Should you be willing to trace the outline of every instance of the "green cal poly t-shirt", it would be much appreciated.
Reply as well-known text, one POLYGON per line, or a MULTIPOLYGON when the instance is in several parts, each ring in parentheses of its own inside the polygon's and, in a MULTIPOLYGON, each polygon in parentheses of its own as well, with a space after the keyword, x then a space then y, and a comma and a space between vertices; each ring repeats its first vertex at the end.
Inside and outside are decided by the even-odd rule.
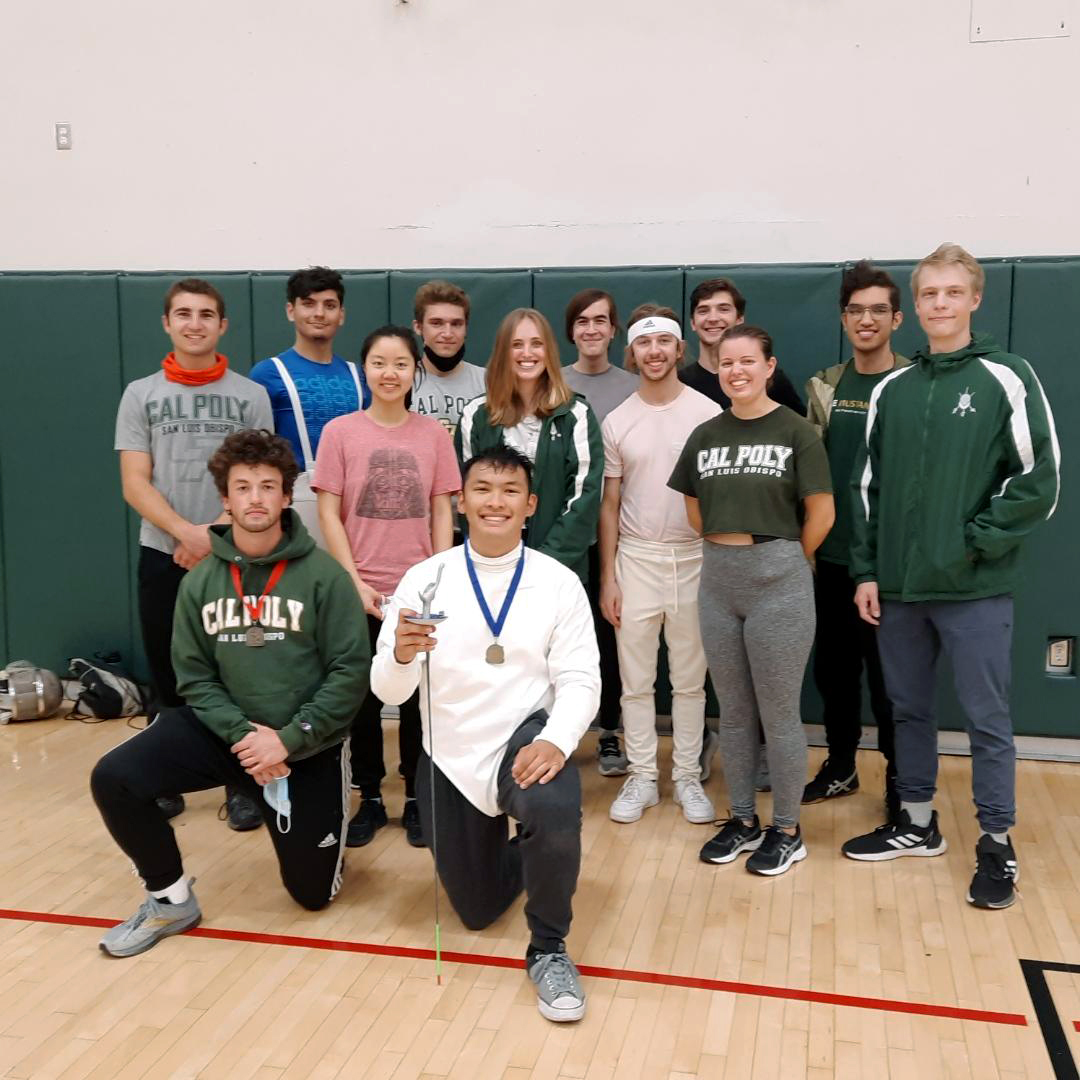
POLYGON ((690 435, 668 483, 672 489, 699 499, 704 533, 742 532, 798 540, 801 534, 801 500, 807 495, 832 492, 828 458, 819 435, 805 419, 783 405, 764 416, 748 420, 737 419, 730 409, 698 426, 690 435))
POLYGON ((837 386, 825 435, 825 441, 836 499, 836 519, 833 527, 818 551, 817 557, 832 563, 848 565, 853 526, 854 496, 850 487, 854 462, 860 445, 864 439, 870 399, 874 388, 891 370, 873 374, 860 374, 851 361, 837 386))

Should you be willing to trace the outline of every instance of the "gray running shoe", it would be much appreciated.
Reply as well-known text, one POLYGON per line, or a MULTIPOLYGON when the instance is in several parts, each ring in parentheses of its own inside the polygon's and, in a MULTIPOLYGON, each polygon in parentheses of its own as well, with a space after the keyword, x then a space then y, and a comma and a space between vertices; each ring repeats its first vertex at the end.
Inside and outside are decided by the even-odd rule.
POLYGON ((585 1011, 585 996, 577 969, 565 951, 565 946, 560 944, 558 952, 535 954, 528 966, 528 975, 537 987, 537 999, 538 1009, 545 1018, 557 1022, 575 1021, 581 1019, 585 1011))
POLYGON ((202 914, 194 893, 190 892, 187 900, 180 904, 173 904, 157 900, 149 894, 136 913, 127 920, 109 930, 100 941, 100 949, 110 955, 116 957, 129 957, 148 950, 164 937, 181 933, 199 924, 202 914))
POLYGON ((618 736, 614 734, 602 734, 599 739, 597 748, 599 773, 604 776, 619 776, 626 775, 628 768, 628 760, 620 745, 618 736))

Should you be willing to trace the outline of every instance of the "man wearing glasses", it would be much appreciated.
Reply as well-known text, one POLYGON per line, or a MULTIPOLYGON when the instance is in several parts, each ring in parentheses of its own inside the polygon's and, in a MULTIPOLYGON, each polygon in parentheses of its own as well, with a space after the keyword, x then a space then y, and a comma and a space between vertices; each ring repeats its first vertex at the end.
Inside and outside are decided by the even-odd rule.
POLYGON ((805 789, 802 803, 812 803, 852 793, 860 786, 854 760, 861 735, 861 675, 865 668, 872 710, 878 728, 878 746, 886 760, 886 815, 891 822, 899 809, 895 788, 892 709, 884 685, 874 626, 862 621, 853 602, 855 587, 849 569, 853 509, 849 494, 852 468, 865 428, 870 399, 874 388, 889 372, 910 362, 892 351, 891 334, 902 324, 899 289, 887 273, 862 260, 843 274, 840 295, 841 323, 854 352, 851 359, 818 372, 807 382, 808 418, 821 433, 829 455, 834 490, 838 493, 835 524, 816 554, 815 594, 817 621, 813 677, 822 700, 828 757, 805 789))

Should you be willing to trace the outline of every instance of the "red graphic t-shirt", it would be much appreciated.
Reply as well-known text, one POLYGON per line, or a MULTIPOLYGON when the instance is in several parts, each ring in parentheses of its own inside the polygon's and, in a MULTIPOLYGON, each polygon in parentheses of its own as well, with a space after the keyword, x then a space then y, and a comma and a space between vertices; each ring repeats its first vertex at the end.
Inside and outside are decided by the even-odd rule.
POLYGON ((341 514, 357 571, 367 584, 385 594, 392 594, 405 570, 431 556, 430 500, 436 495, 455 493, 461 487, 460 474, 451 439, 439 421, 410 412, 404 424, 394 428, 382 427, 361 411, 332 419, 323 430, 318 449, 312 487, 341 496, 341 514))

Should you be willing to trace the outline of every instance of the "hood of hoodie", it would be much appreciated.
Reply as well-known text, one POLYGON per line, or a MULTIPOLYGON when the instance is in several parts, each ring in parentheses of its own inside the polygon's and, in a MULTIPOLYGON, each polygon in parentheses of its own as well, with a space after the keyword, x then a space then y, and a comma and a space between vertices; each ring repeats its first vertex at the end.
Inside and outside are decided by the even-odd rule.
POLYGON ((973 335, 969 343, 961 349, 947 353, 931 353, 924 348, 915 353, 912 359, 914 363, 924 366, 928 365, 941 366, 960 364, 973 358, 1003 351, 992 336, 988 333, 978 333, 973 335))
POLYGON ((281 520, 283 532, 281 541, 272 552, 261 556, 249 556, 238 550, 233 541, 233 527, 229 524, 215 524, 209 529, 212 554, 226 563, 245 563, 249 565, 273 564, 282 559, 296 559, 309 553, 316 545, 297 513, 290 507, 283 511, 281 520))

